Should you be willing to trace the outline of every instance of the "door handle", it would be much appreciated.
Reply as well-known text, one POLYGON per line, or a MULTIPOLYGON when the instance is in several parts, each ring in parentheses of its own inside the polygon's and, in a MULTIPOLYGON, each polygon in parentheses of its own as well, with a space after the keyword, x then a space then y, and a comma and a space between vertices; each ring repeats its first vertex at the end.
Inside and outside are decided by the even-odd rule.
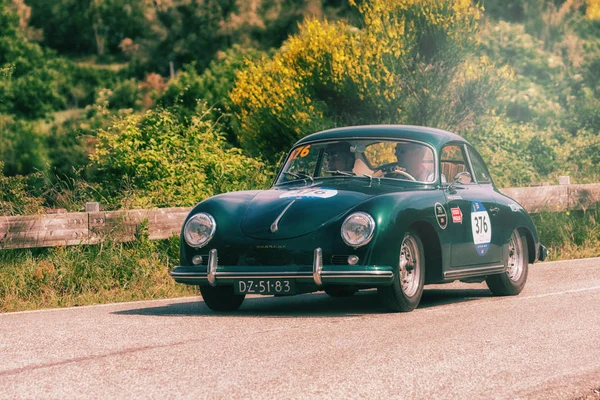
POLYGON ((494 207, 490 208, 490 210, 491 214, 495 216, 500 210, 498 207, 494 207))

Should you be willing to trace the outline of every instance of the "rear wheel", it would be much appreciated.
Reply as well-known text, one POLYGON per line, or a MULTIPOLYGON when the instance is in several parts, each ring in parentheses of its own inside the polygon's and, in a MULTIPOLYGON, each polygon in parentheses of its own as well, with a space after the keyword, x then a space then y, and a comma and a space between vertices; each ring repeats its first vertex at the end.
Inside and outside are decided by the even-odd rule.
POLYGON ((423 291, 425 276, 425 268, 424 251, 422 242, 418 235, 411 231, 406 233, 401 244, 399 257, 394 272, 394 280, 392 285, 378 288, 378 293, 382 302, 385 307, 394 312, 406 312, 414 310, 418 305, 421 299, 423 291))
POLYGON ((215 287, 206 285, 208 286, 200 286, 200 291, 206 305, 213 311, 234 311, 239 308, 245 299, 245 295, 241 294, 235 294, 232 286, 217 286, 215 287))
POLYGON ((327 286, 324 290, 326 294, 330 296, 335 298, 340 297, 349 297, 354 295, 358 290, 356 287, 352 286, 327 286))
POLYGON ((527 279, 529 259, 526 236, 515 229, 510 237, 508 245, 508 257, 507 270, 501 274, 489 276, 486 280, 488 287, 495 295, 504 296, 516 295, 520 293, 524 287, 527 279))

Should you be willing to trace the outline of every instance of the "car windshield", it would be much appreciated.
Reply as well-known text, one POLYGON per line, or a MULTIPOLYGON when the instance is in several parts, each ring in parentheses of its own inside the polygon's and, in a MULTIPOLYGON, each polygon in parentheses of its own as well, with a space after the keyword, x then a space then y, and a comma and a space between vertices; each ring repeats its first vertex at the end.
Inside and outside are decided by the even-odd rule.
POLYGON ((343 140, 305 144, 295 147, 289 154, 276 183, 280 184, 300 180, 311 180, 339 176, 381 178, 430 183, 435 181, 435 168, 433 151, 430 147, 420 143, 410 141, 394 140, 361 139, 359 140, 343 140))

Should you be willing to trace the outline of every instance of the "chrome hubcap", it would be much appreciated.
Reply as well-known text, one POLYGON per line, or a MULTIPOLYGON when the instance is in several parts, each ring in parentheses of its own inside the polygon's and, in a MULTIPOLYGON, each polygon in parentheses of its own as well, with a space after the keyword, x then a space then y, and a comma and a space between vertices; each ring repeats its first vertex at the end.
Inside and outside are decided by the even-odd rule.
POLYGON ((419 263, 418 246, 413 236, 407 235, 402 242, 400 255, 399 266, 401 288, 404 294, 408 297, 414 296, 418 289, 421 269, 419 263))
POLYGON ((520 236, 516 230, 512 234, 508 244, 508 258, 507 275, 510 280, 514 282, 518 281, 522 275, 523 271, 524 264, 522 254, 523 256, 523 245, 520 236))

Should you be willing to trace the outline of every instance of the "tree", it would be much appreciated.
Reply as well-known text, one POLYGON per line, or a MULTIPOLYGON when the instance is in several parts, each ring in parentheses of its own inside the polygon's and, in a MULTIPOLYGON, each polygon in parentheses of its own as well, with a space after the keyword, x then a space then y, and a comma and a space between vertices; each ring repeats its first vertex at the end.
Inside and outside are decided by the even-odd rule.
POLYGON ((397 0, 393 1, 373 0, 358 6, 362 21, 359 29, 341 21, 334 23, 309 19, 301 25, 299 34, 292 36, 272 58, 251 63, 237 75, 237 82, 231 96, 241 123, 240 141, 243 147, 272 161, 301 137, 317 130, 334 126, 373 123, 403 123, 432 126, 456 130, 472 125, 477 117, 485 114, 504 76, 508 76, 508 69, 496 69, 488 59, 474 57, 481 9, 467 0, 456 1, 448 0, 397 0))

